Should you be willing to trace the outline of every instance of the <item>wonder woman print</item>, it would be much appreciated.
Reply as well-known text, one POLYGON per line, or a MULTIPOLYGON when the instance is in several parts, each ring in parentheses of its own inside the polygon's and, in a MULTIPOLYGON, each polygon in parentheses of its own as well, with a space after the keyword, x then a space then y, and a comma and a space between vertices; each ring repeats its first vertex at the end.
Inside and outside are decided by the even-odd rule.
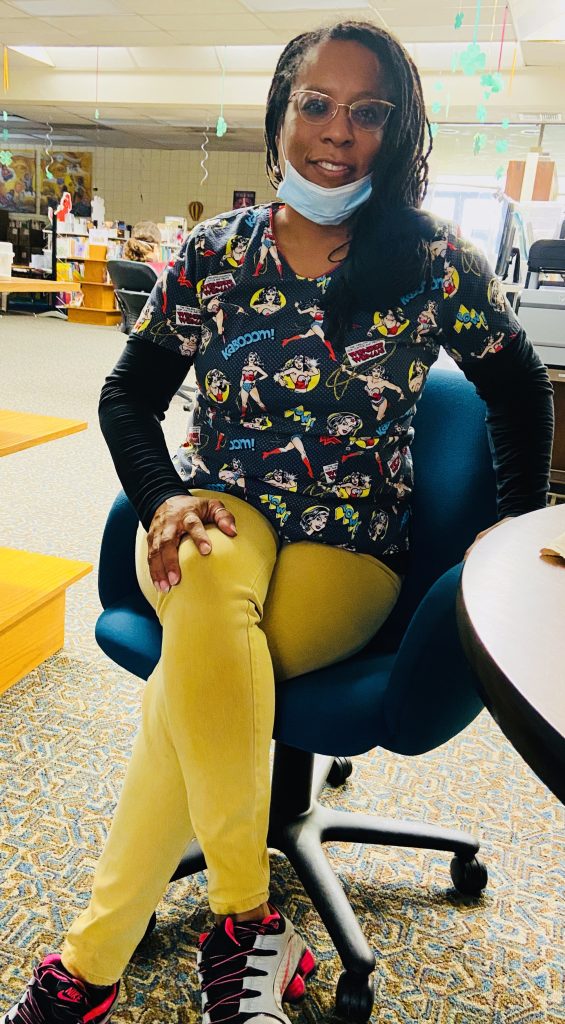
POLYGON ((344 371, 351 376, 365 382, 365 390, 370 398, 372 408, 376 415, 378 423, 384 420, 388 406, 388 401, 383 391, 387 389, 393 391, 398 394, 400 400, 404 399, 404 394, 401 388, 386 379, 384 367, 376 364, 368 373, 362 374, 343 366, 344 371))
POLYGON ((248 356, 247 362, 243 367, 241 372, 240 389, 240 396, 242 405, 241 412, 242 419, 246 417, 249 399, 253 400, 264 413, 268 412, 261 399, 257 387, 257 381, 268 379, 268 375, 263 368, 258 353, 254 352, 250 352, 248 356))
POLYGON ((317 336, 328 350, 330 357, 333 361, 337 361, 333 347, 330 341, 326 339, 323 328, 323 321, 324 317, 322 308, 315 303, 302 309, 296 301, 295 307, 300 315, 308 314, 312 317, 312 321, 306 332, 285 338, 282 342, 282 347, 284 347, 293 341, 306 338, 313 335, 317 336))

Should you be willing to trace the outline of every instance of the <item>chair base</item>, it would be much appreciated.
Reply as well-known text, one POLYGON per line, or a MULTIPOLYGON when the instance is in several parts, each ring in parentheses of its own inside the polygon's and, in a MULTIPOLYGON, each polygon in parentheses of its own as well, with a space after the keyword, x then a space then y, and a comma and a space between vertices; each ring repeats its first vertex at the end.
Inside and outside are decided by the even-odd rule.
MULTIPOLYGON (((268 848, 278 850, 287 857, 324 924, 345 969, 339 980, 336 1001, 336 1011, 345 1019, 363 1022, 369 1020, 374 999, 371 975, 376 966, 375 954, 370 948, 339 880, 333 871, 323 851, 323 843, 341 841, 451 851, 455 856, 452 866, 452 878, 458 889, 477 896, 486 884, 486 870, 474 859, 480 847, 478 841, 467 833, 417 822, 409 822, 367 814, 351 813, 322 806, 317 799, 329 776, 333 775, 332 783, 345 781, 350 763, 347 759, 339 759, 337 772, 334 758, 304 752, 277 742, 275 748, 272 782, 271 816, 267 842, 268 848)), ((195 840, 188 848, 171 881, 206 869, 205 857, 195 840)))

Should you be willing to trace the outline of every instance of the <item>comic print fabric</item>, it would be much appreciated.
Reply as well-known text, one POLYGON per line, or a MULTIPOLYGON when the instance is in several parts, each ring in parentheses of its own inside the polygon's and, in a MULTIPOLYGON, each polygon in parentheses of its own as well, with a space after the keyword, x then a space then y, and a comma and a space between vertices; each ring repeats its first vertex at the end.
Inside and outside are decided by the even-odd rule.
POLYGON ((324 313, 319 303, 340 269, 318 278, 298 277, 277 250, 273 203, 227 213, 197 226, 183 247, 175 264, 163 273, 135 327, 133 334, 180 353, 194 366, 199 390, 183 442, 173 460, 179 474, 189 487, 229 491, 254 505, 270 520, 284 542, 310 540, 367 553, 402 571, 409 543, 410 496, 414 485, 410 447, 413 437, 412 420, 430 368, 442 345, 463 369, 477 360, 492 358, 522 330, 482 254, 443 223, 431 243, 432 279, 403 297, 398 307, 358 312, 342 351, 336 352, 324 332, 324 313))

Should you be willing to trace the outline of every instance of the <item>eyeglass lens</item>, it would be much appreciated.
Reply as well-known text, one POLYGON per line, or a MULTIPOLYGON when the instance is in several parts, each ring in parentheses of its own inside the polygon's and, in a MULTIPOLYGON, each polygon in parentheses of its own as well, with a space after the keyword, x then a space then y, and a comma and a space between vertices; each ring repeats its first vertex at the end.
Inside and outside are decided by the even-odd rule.
MULTIPOLYGON (((336 115, 340 105, 332 97, 311 91, 296 92, 299 115, 308 123, 315 124, 328 123, 336 115)), ((366 131, 376 131, 383 127, 390 113, 392 108, 388 103, 375 99, 358 100, 349 107, 351 120, 356 127, 366 131)))

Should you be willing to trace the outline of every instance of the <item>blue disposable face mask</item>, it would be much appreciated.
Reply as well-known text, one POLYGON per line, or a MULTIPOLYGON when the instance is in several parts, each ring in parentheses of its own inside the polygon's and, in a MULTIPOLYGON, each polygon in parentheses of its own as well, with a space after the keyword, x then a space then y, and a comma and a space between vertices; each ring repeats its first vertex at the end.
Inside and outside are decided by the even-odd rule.
POLYGON ((277 197, 283 201, 307 219, 321 225, 339 225, 348 218, 371 197, 372 189, 372 178, 371 174, 349 184, 333 188, 320 186, 304 178, 291 164, 285 154, 281 139, 281 149, 285 162, 284 178, 277 190, 277 197))

